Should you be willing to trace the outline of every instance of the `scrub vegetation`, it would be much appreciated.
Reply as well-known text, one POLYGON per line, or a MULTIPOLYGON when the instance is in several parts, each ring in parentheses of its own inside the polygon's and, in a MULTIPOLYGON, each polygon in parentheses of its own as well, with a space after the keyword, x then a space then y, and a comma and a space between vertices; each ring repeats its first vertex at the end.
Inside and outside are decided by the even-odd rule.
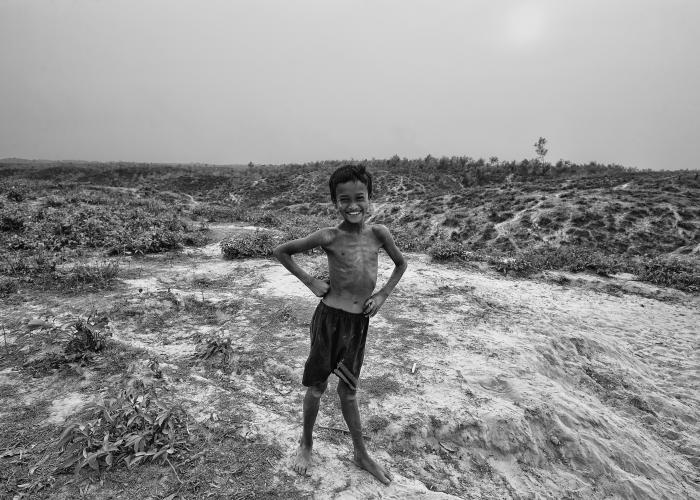
MULTIPOLYGON (((439 261, 483 261, 503 272, 526 276, 546 270, 590 271, 604 275, 627 272, 649 282, 691 291, 700 289, 697 252, 700 244, 700 182, 696 171, 638 171, 616 165, 545 163, 542 159, 507 162, 460 157, 410 160, 398 158, 366 161, 375 178, 373 222, 388 225, 402 250, 427 252, 439 261)), ((277 241, 301 236, 334 222, 334 210, 328 201, 327 178, 342 162, 334 161, 277 166, 228 166, 14 162, 7 159, 0 164, 0 264, 3 276, 35 282, 43 287, 108 287, 118 272, 116 265, 84 261, 84 256, 141 255, 207 244, 207 224, 239 221, 270 230, 235 235, 220 246, 228 259, 269 256, 277 241), (78 259, 80 266, 65 265, 78 259)), ((11 291, 14 285, 5 279, 0 290, 11 291)))

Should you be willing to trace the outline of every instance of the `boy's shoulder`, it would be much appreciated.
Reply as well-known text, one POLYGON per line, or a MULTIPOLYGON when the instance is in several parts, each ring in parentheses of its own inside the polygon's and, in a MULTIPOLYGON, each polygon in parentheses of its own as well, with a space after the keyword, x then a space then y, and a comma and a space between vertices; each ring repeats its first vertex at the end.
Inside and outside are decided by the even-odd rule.
POLYGON ((309 236, 311 237, 315 237, 321 246, 327 246, 331 244, 336 238, 340 230, 336 227, 325 227, 316 231, 309 236))
POLYGON ((391 236, 390 230, 384 225, 380 224, 371 224, 370 228, 376 237, 377 236, 381 241, 391 236))

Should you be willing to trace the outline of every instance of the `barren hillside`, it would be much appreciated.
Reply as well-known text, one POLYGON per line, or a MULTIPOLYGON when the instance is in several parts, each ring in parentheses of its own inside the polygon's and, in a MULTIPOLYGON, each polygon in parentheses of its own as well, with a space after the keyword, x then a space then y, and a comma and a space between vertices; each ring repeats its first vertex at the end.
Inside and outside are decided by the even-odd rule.
MULTIPOLYGON (((371 453, 388 466, 397 479, 386 488, 352 465, 350 445, 333 387, 323 399, 316 440, 314 466, 309 478, 294 474, 288 464, 298 438, 303 393, 299 381, 308 346, 308 321, 318 300, 268 255, 273 244, 335 221, 326 193, 327 174, 338 162, 278 167, 219 167, 10 163, 0 164, 0 325, 4 334, 0 370, 0 494, 12 498, 475 498, 696 498, 700 496, 700 445, 698 375, 700 187, 694 172, 636 172, 618 167, 496 163, 459 159, 392 160, 370 164, 376 178, 373 221, 388 225, 409 259, 409 270, 371 325, 358 401, 371 453)), ((319 276, 326 272, 323 254, 300 255, 300 263, 319 276)), ((381 257, 379 283, 391 272, 390 260, 381 257)))

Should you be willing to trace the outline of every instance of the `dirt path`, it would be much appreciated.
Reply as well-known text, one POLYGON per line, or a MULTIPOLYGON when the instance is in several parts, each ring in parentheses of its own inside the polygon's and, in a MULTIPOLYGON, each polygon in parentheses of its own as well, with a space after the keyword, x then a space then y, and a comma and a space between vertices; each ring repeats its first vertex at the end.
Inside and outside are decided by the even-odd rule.
MULTIPOLYGON (((315 444, 314 468, 308 478, 295 476, 288 464, 298 438, 303 393, 299 384, 308 346, 308 323, 317 300, 276 262, 266 259, 223 261, 215 244, 177 257, 156 256, 134 261, 122 288, 102 297, 49 297, 4 309, 0 315, 5 325, 15 317, 64 321, 89 306, 112 308, 114 340, 158 357, 171 393, 185 402, 189 415, 202 422, 237 420, 236 434, 274 446, 284 455, 267 471, 272 478, 285 478, 302 494, 321 499, 380 498, 692 498, 700 495, 700 438, 698 381, 700 301, 695 297, 644 286, 644 293, 622 293, 624 282, 572 276, 566 285, 512 279, 430 262, 425 255, 409 254, 409 270, 378 316, 372 320, 358 400, 370 451, 390 468, 396 479, 389 488, 381 485, 351 463, 351 444, 340 414, 333 382, 322 402, 315 444), (233 340, 233 370, 206 369, 191 360, 202 338, 219 333, 233 340), (200 308, 186 319, 175 314, 194 305, 200 308)), ((45 423, 60 424, 99 394, 67 389, 60 390, 39 378, 23 397, 50 398, 45 423)), ((18 383, 18 371, 8 368, 0 371, 0 385, 18 383)), ((307 268, 323 268, 324 258, 320 255, 300 258, 307 268)), ((382 257, 380 284, 391 272, 391 261, 382 257)), ((134 361, 130 374, 148 373, 142 361, 134 361)), ((221 238, 241 227, 214 227, 221 238)))

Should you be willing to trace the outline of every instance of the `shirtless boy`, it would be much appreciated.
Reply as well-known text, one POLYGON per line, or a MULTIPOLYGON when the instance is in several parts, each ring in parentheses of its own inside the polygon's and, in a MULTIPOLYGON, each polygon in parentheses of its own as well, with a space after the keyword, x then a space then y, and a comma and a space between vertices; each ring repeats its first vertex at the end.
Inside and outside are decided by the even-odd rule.
POLYGON ((388 229, 384 226, 367 224, 372 193, 372 179, 364 166, 348 165, 335 170, 329 181, 331 198, 343 221, 338 226, 321 229, 303 238, 287 242, 275 248, 274 255, 290 272, 300 280, 317 296, 322 298, 313 316, 311 326, 311 347, 301 383, 308 388, 303 403, 303 430, 292 468, 300 474, 305 474, 310 467, 313 441, 312 434, 322 395, 327 388, 328 378, 333 372, 339 379, 338 390, 343 415, 352 437, 355 464, 371 473, 384 484, 390 484, 391 475, 368 455, 362 435, 360 418, 356 397, 357 384, 362 364, 369 319, 377 313, 402 276, 407 266, 388 229), (292 255, 321 246, 327 255, 330 280, 326 282, 313 277, 306 272, 293 260, 292 255), (396 265, 387 283, 374 293, 377 277, 378 251, 384 249, 396 265))

